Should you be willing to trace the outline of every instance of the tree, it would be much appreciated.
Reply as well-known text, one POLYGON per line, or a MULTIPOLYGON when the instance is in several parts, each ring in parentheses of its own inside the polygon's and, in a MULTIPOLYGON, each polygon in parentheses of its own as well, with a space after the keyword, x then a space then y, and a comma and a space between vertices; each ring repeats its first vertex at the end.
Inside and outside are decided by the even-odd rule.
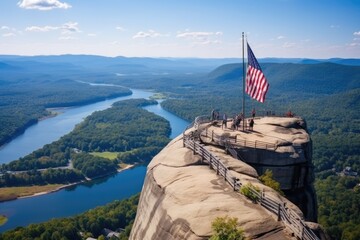
POLYGON ((270 187, 278 192, 283 196, 284 196, 284 194, 281 189, 280 183, 274 180, 273 178, 273 174, 271 170, 267 169, 266 169, 265 173, 259 177, 259 180, 267 186, 270 187))
POLYGON ((245 196, 251 200, 256 203, 259 199, 258 193, 257 195, 256 192, 259 193, 260 193, 260 189, 257 187, 253 185, 250 182, 245 185, 244 185, 240 188, 240 192, 245 196))
POLYGON ((214 233, 215 234, 211 236, 210 240, 244 240, 245 238, 242 228, 241 230, 237 225, 237 218, 231 218, 227 216, 224 217, 217 217, 212 223, 212 229, 214 233))

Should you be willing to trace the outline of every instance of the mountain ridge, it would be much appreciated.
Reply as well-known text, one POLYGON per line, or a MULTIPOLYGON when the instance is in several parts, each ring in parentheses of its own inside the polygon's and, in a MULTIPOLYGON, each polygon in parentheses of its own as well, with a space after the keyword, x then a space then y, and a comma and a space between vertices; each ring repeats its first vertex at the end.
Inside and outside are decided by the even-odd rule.
MULTIPOLYGON (((360 87, 360 66, 352 66, 326 62, 322 62, 315 64, 278 63, 265 63, 261 64, 262 69, 272 89, 282 91, 305 91, 317 93, 325 93, 327 94, 340 92, 360 87)), ((233 82, 240 82, 242 78, 242 64, 238 63, 239 64, 228 64, 220 66, 209 73, 208 77, 213 83, 222 84, 227 84, 233 82)))

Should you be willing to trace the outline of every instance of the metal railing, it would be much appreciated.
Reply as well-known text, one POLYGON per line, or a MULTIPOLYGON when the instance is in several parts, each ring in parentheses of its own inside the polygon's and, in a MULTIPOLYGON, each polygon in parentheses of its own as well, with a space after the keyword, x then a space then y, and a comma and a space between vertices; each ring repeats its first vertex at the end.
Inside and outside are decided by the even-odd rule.
MULTIPOLYGON (((291 209, 286 207, 286 203, 275 200, 268 196, 264 192, 260 192, 253 187, 250 186, 249 189, 256 197, 259 201, 260 205, 278 216, 278 220, 283 222, 294 234, 298 238, 302 240, 320 240, 311 229, 307 227, 305 223, 297 213, 291 209)), ((230 171, 220 159, 220 158, 214 155, 201 144, 195 140, 193 132, 186 135, 184 131, 183 138, 183 142, 184 146, 192 150, 193 150, 194 154, 197 154, 201 156, 202 162, 207 162, 210 168, 215 170, 217 174, 221 176, 230 184, 234 191, 239 191, 242 185, 243 185, 240 180, 233 176, 230 171)), ((231 152, 231 148, 229 148, 231 154, 236 154, 231 152)))
POLYGON ((212 130, 210 133, 207 128, 203 131, 202 130, 201 136, 208 137, 206 138, 211 138, 211 141, 219 143, 219 145, 224 146, 225 146, 225 142, 227 142, 235 147, 237 146, 253 148, 263 149, 270 150, 274 150, 274 152, 277 148, 277 144, 270 143, 263 141, 257 141, 259 140, 252 141, 244 139, 240 139, 237 134, 235 137, 231 137, 218 135, 212 130))

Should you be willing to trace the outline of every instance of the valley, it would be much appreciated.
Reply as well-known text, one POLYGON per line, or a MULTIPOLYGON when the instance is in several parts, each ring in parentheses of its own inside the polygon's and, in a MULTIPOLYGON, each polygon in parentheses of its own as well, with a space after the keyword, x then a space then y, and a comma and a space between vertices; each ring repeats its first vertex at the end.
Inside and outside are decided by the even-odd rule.
MULTIPOLYGON (((2 101, 0 118, 1 126, 8 126, 1 128, 3 143, 19 134, 19 129, 26 129, 30 120, 35 122, 41 117, 47 116, 46 107, 53 107, 81 105, 87 102, 130 94, 126 88, 92 86, 84 84, 78 85, 80 81, 118 85, 134 88, 151 89, 168 98, 161 100, 161 107, 190 122, 197 116, 210 114, 213 109, 218 109, 232 117, 241 110, 241 66, 237 64, 229 64, 229 59, 214 61, 204 59, 195 63, 183 60, 179 63, 167 60, 113 58, 101 59, 91 56, 85 61, 86 57, 66 56, 49 58, 45 57, 30 59, 40 66, 51 63, 46 77, 41 68, 30 73, 25 70, 18 73, 22 58, 10 60, 0 57, 0 61, 4 62, 0 71, 1 81, 0 97, 2 101), (69 62, 61 67, 59 62, 69 62), (139 69, 151 69, 150 73, 139 69), (27 80, 24 80, 24 76, 33 76, 27 80), (123 62, 114 67, 114 62, 123 62), (35 99, 31 103, 26 99, 35 99), (12 122, 13 118, 19 121, 12 122)), ((313 143, 313 159, 316 178, 315 184, 317 195, 319 216, 318 220, 333 238, 337 239, 344 235, 354 240, 359 234, 360 218, 358 185, 360 181, 358 176, 339 176, 335 174, 350 166, 353 172, 360 173, 360 140, 358 136, 360 127, 360 74, 360 67, 322 61, 318 63, 284 63, 270 62, 264 63, 264 71, 270 82, 269 99, 262 105, 246 98, 247 106, 246 113, 250 114, 252 108, 256 109, 258 115, 264 115, 268 112, 273 112, 278 115, 284 115, 289 109, 297 115, 305 118, 313 143)), ((52 143, 16 161, 2 165, 2 169, 23 170, 30 170, 47 166, 63 166, 70 155, 75 158, 70 150, 75 148, 85 152, 122 152, 117 155, 117 161, 132 164, 142 158, 145 163, 167 143, 166 137, 170 135, 170 126, 160 118, 150 114, 138 107, 148 108, 157 106, 153 101, 137 100, 114 104, 115 109, 96 113, 77 126, 70 135, 61 136, 52 143), (145 137, 144 143, 139 136, 145 131, 151 136, 156 136, 160 128, 161 137, 145 137), (145 148, 149 154, 143 155, 141 148, 145 148)), ((94 155, 79 156, 79 168, 84 170, 83 175, 89 177, 103 173, 92 167, 91 162, 100 161, 101 155, 94 155), (89 170, 83 167, 88 164, 89 170)), ((116 169, 108 159, 103 163, 112 165, 111 169, 116 169)), ((105 165, 100 165, 107 172, 105 165)))

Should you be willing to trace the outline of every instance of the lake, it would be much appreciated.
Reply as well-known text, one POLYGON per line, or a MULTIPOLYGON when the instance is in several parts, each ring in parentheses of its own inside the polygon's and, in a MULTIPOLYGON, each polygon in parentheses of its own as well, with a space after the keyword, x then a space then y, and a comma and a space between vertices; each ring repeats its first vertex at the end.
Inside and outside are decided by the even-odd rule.
MULTIPOLYGON (((12 229, 19 226, 24 226, 49 220, 55 218, 72 216, 113 201, 127 198, 141 191, 146 172, 146 166, 138 166, 132 169, 126 170, 115 175, 88 183, 76 185, 53 193, 32 197, 19 199, 0 203, 0 214, 6 215, 9 219, 7 223, 0 227, 0 232, 12 229)), ((130 96, 121 97, 79 107, 64 109, 62 114, 55 117, 46 119, 30 127, 20 136, 16 138, 0 150, 0 163, 7 163, 13 160, 26 155, 39 148, 58 139, 69 132, 88 115, 95 111, 103 110, 110 107, 113 102, 127 99, 140 98, 149 98, 153 93, 141 90, 131 89, 134 93, 130 96)), ((147 110, 167 119, 170 123, 172 131, 170 138, 180 135, 189 123, 173 114, 166 111, 159 104, 143 107, 147 110)))

